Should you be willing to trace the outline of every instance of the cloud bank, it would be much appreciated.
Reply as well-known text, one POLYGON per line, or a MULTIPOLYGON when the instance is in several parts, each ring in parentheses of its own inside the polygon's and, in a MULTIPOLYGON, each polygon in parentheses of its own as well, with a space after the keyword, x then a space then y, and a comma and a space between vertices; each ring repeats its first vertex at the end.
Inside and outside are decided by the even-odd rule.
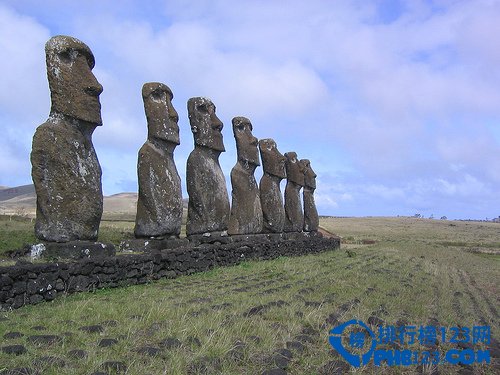
POLYGON ((94 141, 103 169, 103 183, 105 194, 137 190, 136 155, 146 136, 146 125, 140 92, 143 82, 158 81, 168 84, 174 92, 173 103, 180 115, 181 143, 174 154, 183 181, 185 162, 193 146, 185 104, 191 96, 210 96, 223 123, 227 152, 221 156, 221 165, 227 177, 236 157, 230 119, 241 114, 253 120, 255 137, 275 139, 281 152, 295 150, 301 158, 308 158, 319 175, 317 198, 320 215, 410 215, 417 213, 454 218, 481 218, 499 216, 500 200, 500 45, 490 42, 500 31, 500 1, 375 2, 354 1, 290 1, 286 3, 269 1, 122 1, 119 7, 112 2, 92 1, 74 3, 52 0, 42 2, 5 0, 0 6, 0 45, 6 57, 0 63, 2 90, 0 94, 0 186, 30 183, 29 151, 34 128, 46 119, 50 107, 44 60, 44 42, 54 34, 73 35, 88 44, 96 55, 95 75, 105 88, 101 98, 104 126, 94 132, 94 141))

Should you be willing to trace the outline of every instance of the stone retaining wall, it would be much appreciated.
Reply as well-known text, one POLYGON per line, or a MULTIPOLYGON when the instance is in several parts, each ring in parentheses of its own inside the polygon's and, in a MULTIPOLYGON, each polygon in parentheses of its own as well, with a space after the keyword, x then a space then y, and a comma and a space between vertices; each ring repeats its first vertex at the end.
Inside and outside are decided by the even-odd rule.
POLYGON ((339 248, 340 242, 338 238, 328 238, 312 237, 302 240, 285 240, 277 242, 242 242, 226 244, 206 244, 195 247, 181 247, 174 249, 155 251, 149 253, 99 257, 70 262, 23 264, 7 267, 0 267, 0 310, 7 310, 54 299, 61 295, 101 288, 140 284, 165 277, 170 278, 205 271, 214 267, 234 265, 244 260, 257 259, 272 259, 282 256, 296 256, 316 253, 339 248))

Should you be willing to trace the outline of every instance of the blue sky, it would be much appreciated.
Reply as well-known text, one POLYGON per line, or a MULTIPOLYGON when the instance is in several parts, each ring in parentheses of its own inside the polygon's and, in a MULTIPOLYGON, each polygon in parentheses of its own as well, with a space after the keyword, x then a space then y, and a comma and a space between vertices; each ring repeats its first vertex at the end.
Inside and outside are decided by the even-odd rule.
POLYGON ((137 190, 136 164, 138 150, 146 138, 146 123, 141 95, 142 84, 154 80, 167 84, 174 93, 173 103, 180 116, 181 144, 174 153, 181 180, 185 181, 185 163, 193 144, 185 105, 191 96, 211 97, 225 126, 223 132, 227 151, 219 158, 227 179, 237 157, 230 122, 236 115, 250 118, 257 138, 274 138, 281 152, 296 151, 300 158, 308 158, 318 175, 316 199, 320 214, 346 216, 432 214, 436 217, 485 219, 500 216, 500 45, 495 39, 500 33, 500 1, 341 1, 232 1, 226 0, 212 1, 109 1, 4 0, 0 2, 0 45, 3 57, 0 62, 0 185, 11 186, 31 183, 29 156, 34 129, 48 117, 50 102, 45 69, 44 44, 52 35, 63 34, 80 38, 93 50, 97 64, 93 72, 105 89, 101 96, 103 126, 95 131, 93 140, 103 171, 103 186, 105 195, 137 190))

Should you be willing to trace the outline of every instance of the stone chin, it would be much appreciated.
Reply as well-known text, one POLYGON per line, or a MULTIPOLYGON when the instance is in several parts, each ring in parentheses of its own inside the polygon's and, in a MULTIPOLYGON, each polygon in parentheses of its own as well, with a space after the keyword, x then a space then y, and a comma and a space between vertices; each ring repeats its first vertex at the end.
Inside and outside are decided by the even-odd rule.
POLYGON ((153 138, 155 138, 172 144, 179 145, 180 145, 180 140, 178 134, 177 136, 174 134, 168 134, 166 135, 160 135, 153 138))
POLYGON ((51 113, 59 113, 72 118, 94 124, 96 126, 102 126, 101 107, 99 99, 100 98, 91 97, 87 98, 81 98, 75 106, 72 101, 70 101, 63 104, 59 103, 61 101, 57 100, 52 104, 51 113))
POLYGON ((240 157, 238 157, 238 160, 243 163, 247 163, 256 166, 260 166, 260 161, 257 148, 255 148, 255 153, 253 149, 249 152, 242 152, 240 153, 240 157))
POLYGON ((219 136, 221 137, 211 137, 211 139, 207 139, 203 137, 197 137, 195 141, 195 145, 206 147, 213 150, 221 152, 225 152, 225 147, 224 147, 222 135, 219 136))
POLYGON ((169 124, 166 129, 160 126, 151 128, 152 132, 151 131, 150 137, 162 141, 168 142, 176 145, 180 145, 180 140, 178 128, 177 123, 169 124))

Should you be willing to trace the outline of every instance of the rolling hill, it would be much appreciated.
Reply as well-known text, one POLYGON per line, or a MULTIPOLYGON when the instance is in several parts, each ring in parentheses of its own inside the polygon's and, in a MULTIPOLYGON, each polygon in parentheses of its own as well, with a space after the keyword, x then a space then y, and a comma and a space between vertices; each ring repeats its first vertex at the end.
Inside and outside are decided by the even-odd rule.
MULTIPOLYGON (((12 214, 24 216, 34 217, 36 210, 36 194, 33 184, 14 187, 3 187, 0 191, 0 214, 12 214)), ((137 193, 121 193, 104 197, 104 212, 105 216, 116 215, 124 215, 128 218, 135 217, 137 198, 137 193)))
MULTIPOLYGON (((34 217, 36 212, 36 194, 33 184, 14 187, 0 187, 0 214, 34 217)), ((135 220, 137 200, 138 193, 132 192, 123 192, 104 197, 103 219, 108 220, 135 220)), ((187 199, 183 199, 183 208, 187 210, 187 199)))

